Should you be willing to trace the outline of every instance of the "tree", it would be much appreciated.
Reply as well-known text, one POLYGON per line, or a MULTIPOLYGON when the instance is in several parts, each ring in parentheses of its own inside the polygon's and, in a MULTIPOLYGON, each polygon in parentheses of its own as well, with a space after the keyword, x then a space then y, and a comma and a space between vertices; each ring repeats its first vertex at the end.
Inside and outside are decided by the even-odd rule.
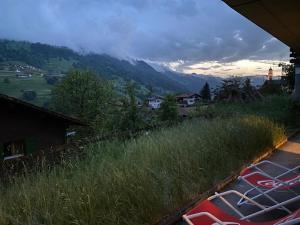
POLYGON ((250 78, 246 78, 242 86, 243 97, 246 101, 248 99, 255 100, 254 89, 256 89, 252 86, 250 78))
POLYGON ((287 88, 288 92, 292 92, 294 90, 295 80, 295 68, 293 64, 289 64, 281 63, 280 62, 279 67, 283 68, 282 69, 282 75, 281 80, 282 78, 285 87, 287 88))
POLYGON ((10 79, 6 77, 6 78, 3 79, 3 83, 8 84, 10 83, 10 79))
POLYGON ((255 100, 263 98, 262 97, 262 96, 257 90, 254 86, 252 86, 250 78, 246 78, 242 86, 242 95, 243 99, 247 102, 251 101, 255 101, 255 100))
POLYGON ((177 122, 179 118, 178 115, 178 108, 175 97, 172 95, 166 95, 163 101, 159 110, 159 119, 166 122, 171 123, 177 122))
POLYGON ((248 77, 244 80, 240 78, 236 77, 231 77, 233 78, 223 80, 222 86, 215 90, 215 99, 221 101, 219 100, 234 101, 247 102, 252 101, 258 99, 262 97, 260 93, 258 92, 256 88, 251 85, 251 81, 248 77))
POLYGON ((268 80, 260 87, 259 91, 261 94, 265 96, 270 95, 281 95, 283 93, 283 89, 281 85, 279 83, 279 85, 274 83, 274 82, 268 80))
POLYGON ((78 117, 89 121, 93 121, 96 117, 105 119, 109 107, 113 92, 112 91, 112 86, 109 82, 102 79, 91 72, 87 71, 72 70, 68 74, 61 82, 57 84, 53 91, 53 103, 54 107, 57 111, 78 117))
POLYGON ((22 96, 24 100, 29 101, 34 101, 32 100, 36 99, 37 95, 35 91, 33 90, 24 90, 23 92, 23 96, 22 96))
POLYGON ((144 124, 141 115, 140 111, 137 104, 136 93, 136 87, 135 83, 131 82, 128 82, 125 87, 125 91, 126 95, 124 99, 123 97, 122 104, 121 115, 122 113, 120 124, 120 128, 121 130, 134 131, 143 128, 144 124))
POLYGON ((45 76, 45 81, 46 79, 47 84, 52 85, 56 84, 58 82, 58 78, 54 76, 45 76))
POLYGON ((211 96, 209 84, 208 85, 207 81, 203 87, 200 92, 200 96, 201 96, 203 100, 208 101, 212 100, 211 99, 211 96))
POLYGON ((223 80, 221 86, 216 89, 215 92, 215 99, 218 100, 236 101, 240 101, 241 99, 241 79, 237 77, 231 77, 233 78, 223 80))

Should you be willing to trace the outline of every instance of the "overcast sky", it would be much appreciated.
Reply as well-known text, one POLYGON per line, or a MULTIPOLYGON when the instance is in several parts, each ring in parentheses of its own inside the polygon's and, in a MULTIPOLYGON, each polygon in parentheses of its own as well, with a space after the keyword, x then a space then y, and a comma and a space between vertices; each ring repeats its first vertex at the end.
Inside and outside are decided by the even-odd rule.
POLYGON ((141 59, 168 66, 177 71, 190 73, 195 72, 205 74, 265 74, 269 66, 288 59, 289 48, 241 16, 226 5, 220 0, 0 0, 0 38, 31 41, 66 46, 78 51, 104 53, 123 58, 141 59))

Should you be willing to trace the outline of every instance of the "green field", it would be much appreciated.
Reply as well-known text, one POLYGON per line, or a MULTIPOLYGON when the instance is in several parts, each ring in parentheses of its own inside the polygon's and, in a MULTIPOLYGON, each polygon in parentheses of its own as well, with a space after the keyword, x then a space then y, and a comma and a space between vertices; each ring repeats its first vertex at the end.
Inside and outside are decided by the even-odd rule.
POLYGON ((41 106, 43 106, 45 102, 49 101, 51 97, 51 91, 54 86, 47 84, 46 80, 42 77, 39 75, 34 75, 30 78, 16 78, 15 73, 16 72, 8 71, 2 71, 4 70, 0 71, 0 93, 8 95, 14 97, 18 98, 22 98, 22 90, 26 90, 30 89, 35 91, 37 94, 37 98, 29 103, 32 103, 41 106), (4 80, 5 78, 9 78, 10 83, 5 83, 4 80))
POLYGON ((57 58, 53 58, 49 60, 48 60, 43 69, 47 71, 60 71, 64 73, 68 72, 73 66, 73 62, 74 63, 78 62, 75 60, 68 60, 57 58))
POLYGON ((13 71, 0 70, 0 78, 4 78, 7 77, 11 78, 15 76, 15 72, 13 71))

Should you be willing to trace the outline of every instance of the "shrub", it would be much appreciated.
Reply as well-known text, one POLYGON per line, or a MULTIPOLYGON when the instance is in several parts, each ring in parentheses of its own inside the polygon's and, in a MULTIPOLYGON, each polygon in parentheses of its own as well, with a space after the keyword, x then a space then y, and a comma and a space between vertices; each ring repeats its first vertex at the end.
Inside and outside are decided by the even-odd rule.
POLYGON ((34 101, 32 100, 36 99, 37 95, 35 91, 31 90, 24 90, 23 93, 23 99, 27 101, 34 101))
POLYGON ((8 84, 10 83, 10 79, 8 78, 4 78, 3 81, 3 83, 8 84))
POLYGON ((51 85, 55 85, 58 81, 58 78, 54 76, 45 76, 45 81, 46 79, 47 84, 51 85))
POLYGON ((158 115, 160 120, 167 123, 172 124, 178 122, 179 117, 178 110, 178 106, 176 102, 175 96, 169 94, 165 96, 164 100, 161 105, 158 115))

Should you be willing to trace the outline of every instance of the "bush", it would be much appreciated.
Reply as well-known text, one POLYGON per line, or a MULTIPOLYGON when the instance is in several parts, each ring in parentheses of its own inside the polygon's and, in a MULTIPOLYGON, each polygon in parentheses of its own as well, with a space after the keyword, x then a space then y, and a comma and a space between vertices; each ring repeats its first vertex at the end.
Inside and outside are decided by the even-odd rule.
POLYGON ((176 102, 175 96, 171 95, 166 95, 163 102, 162 103, 158 113, 158 116, 160 120, 169 124, 174 124, 174 123, 178 122, 179 118, 178 110, 178 106, 176 102))
POLYGON ((23 92, 23 96, 22 96, 24 100, 29 101, 34 101, 32 100, 36 99, 37 95, 35 91, 31 90, 24 90, 23 92))
POLYGON ((58 81, 58 78, 54 76, 46 76, 45 79, 47 83, 47 84, 51 85, 55 85, 58 81))
POLYGON ((171 212, 208 189, 214 184, 229 175, 232 170, 236 169, 246 161, 260 153, 268 147, 273 146, 284 138, 283 128, 266 119, 252 116, 229 119, 217 119, 212 121, 202 120, 194 120, 183 123, 179 126, 155 132, 124 143, 118 142, 93 144, 86 148, 90 155, 82 162, 75 161, 66 163, 63 167, 50 171, 46 169, 37 175, 32 174, 22 178, 18 178, 6 188, 2 186, 1 191, 0 212, 3 224, 54 224, 59 225, 80 224, 131 225, 154 224, 164 215, 171 212))
POLYGON ((283 89, 280 85, 274 84, 274 83, 270 81, 266 81, 261 87, 259 90, 261 94, 266 95, 264 96, 273 95, 279 95, 284 93, 283 89))
POLYGON ((4 78, 3 81, 3 83, 8 84, 10 83, 10 79, 8 78, 4 78))

